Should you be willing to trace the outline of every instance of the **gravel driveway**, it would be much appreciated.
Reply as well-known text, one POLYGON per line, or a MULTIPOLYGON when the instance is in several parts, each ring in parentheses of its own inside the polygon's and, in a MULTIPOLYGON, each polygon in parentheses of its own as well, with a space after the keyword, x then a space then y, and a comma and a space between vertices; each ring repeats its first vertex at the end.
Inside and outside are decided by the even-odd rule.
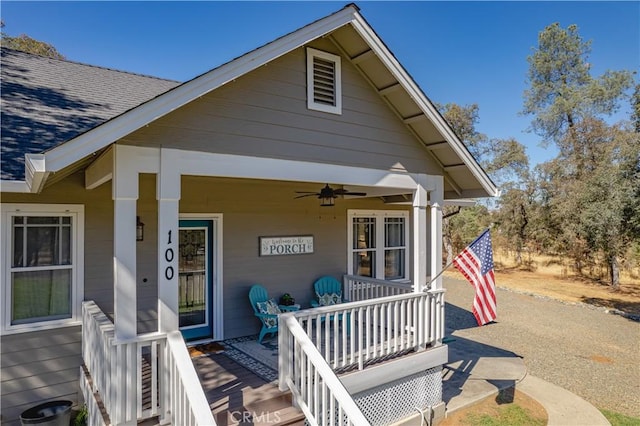
POLYGON ((470 311, 474 294, 473 287, 466 281, 444 277, 446 308, 446 335, 452 334, 511 351, 522 357, 528 369, 529 373, 573 392, 597 407, 611 410, 640 418, 640 323, 616 315, 605 313, 603 309, 583 305, 569 304, 547 298, 527 295, 499 288, 497 294, 498 317, 495 323, 478 327, 470 311))

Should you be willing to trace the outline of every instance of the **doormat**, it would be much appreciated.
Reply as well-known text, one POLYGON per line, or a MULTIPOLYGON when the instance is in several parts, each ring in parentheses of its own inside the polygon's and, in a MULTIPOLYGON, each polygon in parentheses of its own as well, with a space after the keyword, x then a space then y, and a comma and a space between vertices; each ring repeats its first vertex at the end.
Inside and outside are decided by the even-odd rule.
POLYGON ((214 353, 215 354, 220 353, 225 351, 225 347, 218 342, 209 342, 211 343, 200 344, 187 347, 191 358, 195 358, 206 355, 214 353))
POLYGON ((257 341, 258 335, 229 339, 222 342, 225 347, 223 354, 268 382, 272 382, 278 380, 278 353, 277 338, 263 340, 262 344, 257 341))

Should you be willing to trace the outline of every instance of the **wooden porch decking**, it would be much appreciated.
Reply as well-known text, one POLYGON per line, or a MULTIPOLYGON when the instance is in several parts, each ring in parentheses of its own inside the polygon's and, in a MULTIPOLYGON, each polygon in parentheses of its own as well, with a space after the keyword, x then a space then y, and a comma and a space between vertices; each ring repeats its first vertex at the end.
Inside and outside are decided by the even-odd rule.
POLYGON ((232 425, 304 425, 304 416, 300 410, 291 406, 291 393, 281 393, 274 382, 269 383, 246 368, 224 355, 212 353, 193 358, 192 360, 197 371, 211 409, 219 426, 232 425))

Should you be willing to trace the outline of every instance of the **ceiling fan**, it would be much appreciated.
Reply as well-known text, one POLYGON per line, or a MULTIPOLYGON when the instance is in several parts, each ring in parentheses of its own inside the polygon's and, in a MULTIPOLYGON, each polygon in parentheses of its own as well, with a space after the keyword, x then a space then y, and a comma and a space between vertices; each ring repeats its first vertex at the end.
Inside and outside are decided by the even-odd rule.
POLYGON ((346 195, 357 196, 365 196, 368 194, 361 192, 351 192, 345 189, 335 189, 331 188, 327 183, 319 192, 296 191, 297 194, 303 194, 295 197, 296 199, 299 198, 314 196, 321 200, 321 206, 334 206, 334 201, 337 197, 346 195))

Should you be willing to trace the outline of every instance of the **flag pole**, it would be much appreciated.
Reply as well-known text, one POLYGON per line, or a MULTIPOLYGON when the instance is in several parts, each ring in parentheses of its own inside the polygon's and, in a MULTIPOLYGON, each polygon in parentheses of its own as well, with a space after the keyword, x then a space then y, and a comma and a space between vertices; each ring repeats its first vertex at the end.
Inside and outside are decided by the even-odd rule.
POLYGON ((425 289, 422 291, 428 291, 428 290, 432 283, 444 273, 448 268, 452 266, 454 262, 451 262, 442 268, 442 270, 433 278, 425 285, 425 289))
MULTIPOLYGON (((450 262, 450 263, 443 267, 441 271, 425 285, 425 289, 422 291, 428 291, 428 289, 432 283, 444 273, 447 269, 453 265, 454 261, 450 262)), ((473 244, 476 241, 486 232, 491 230, 491 226, 484 231, 471 243, 469 245, 473 244)))

